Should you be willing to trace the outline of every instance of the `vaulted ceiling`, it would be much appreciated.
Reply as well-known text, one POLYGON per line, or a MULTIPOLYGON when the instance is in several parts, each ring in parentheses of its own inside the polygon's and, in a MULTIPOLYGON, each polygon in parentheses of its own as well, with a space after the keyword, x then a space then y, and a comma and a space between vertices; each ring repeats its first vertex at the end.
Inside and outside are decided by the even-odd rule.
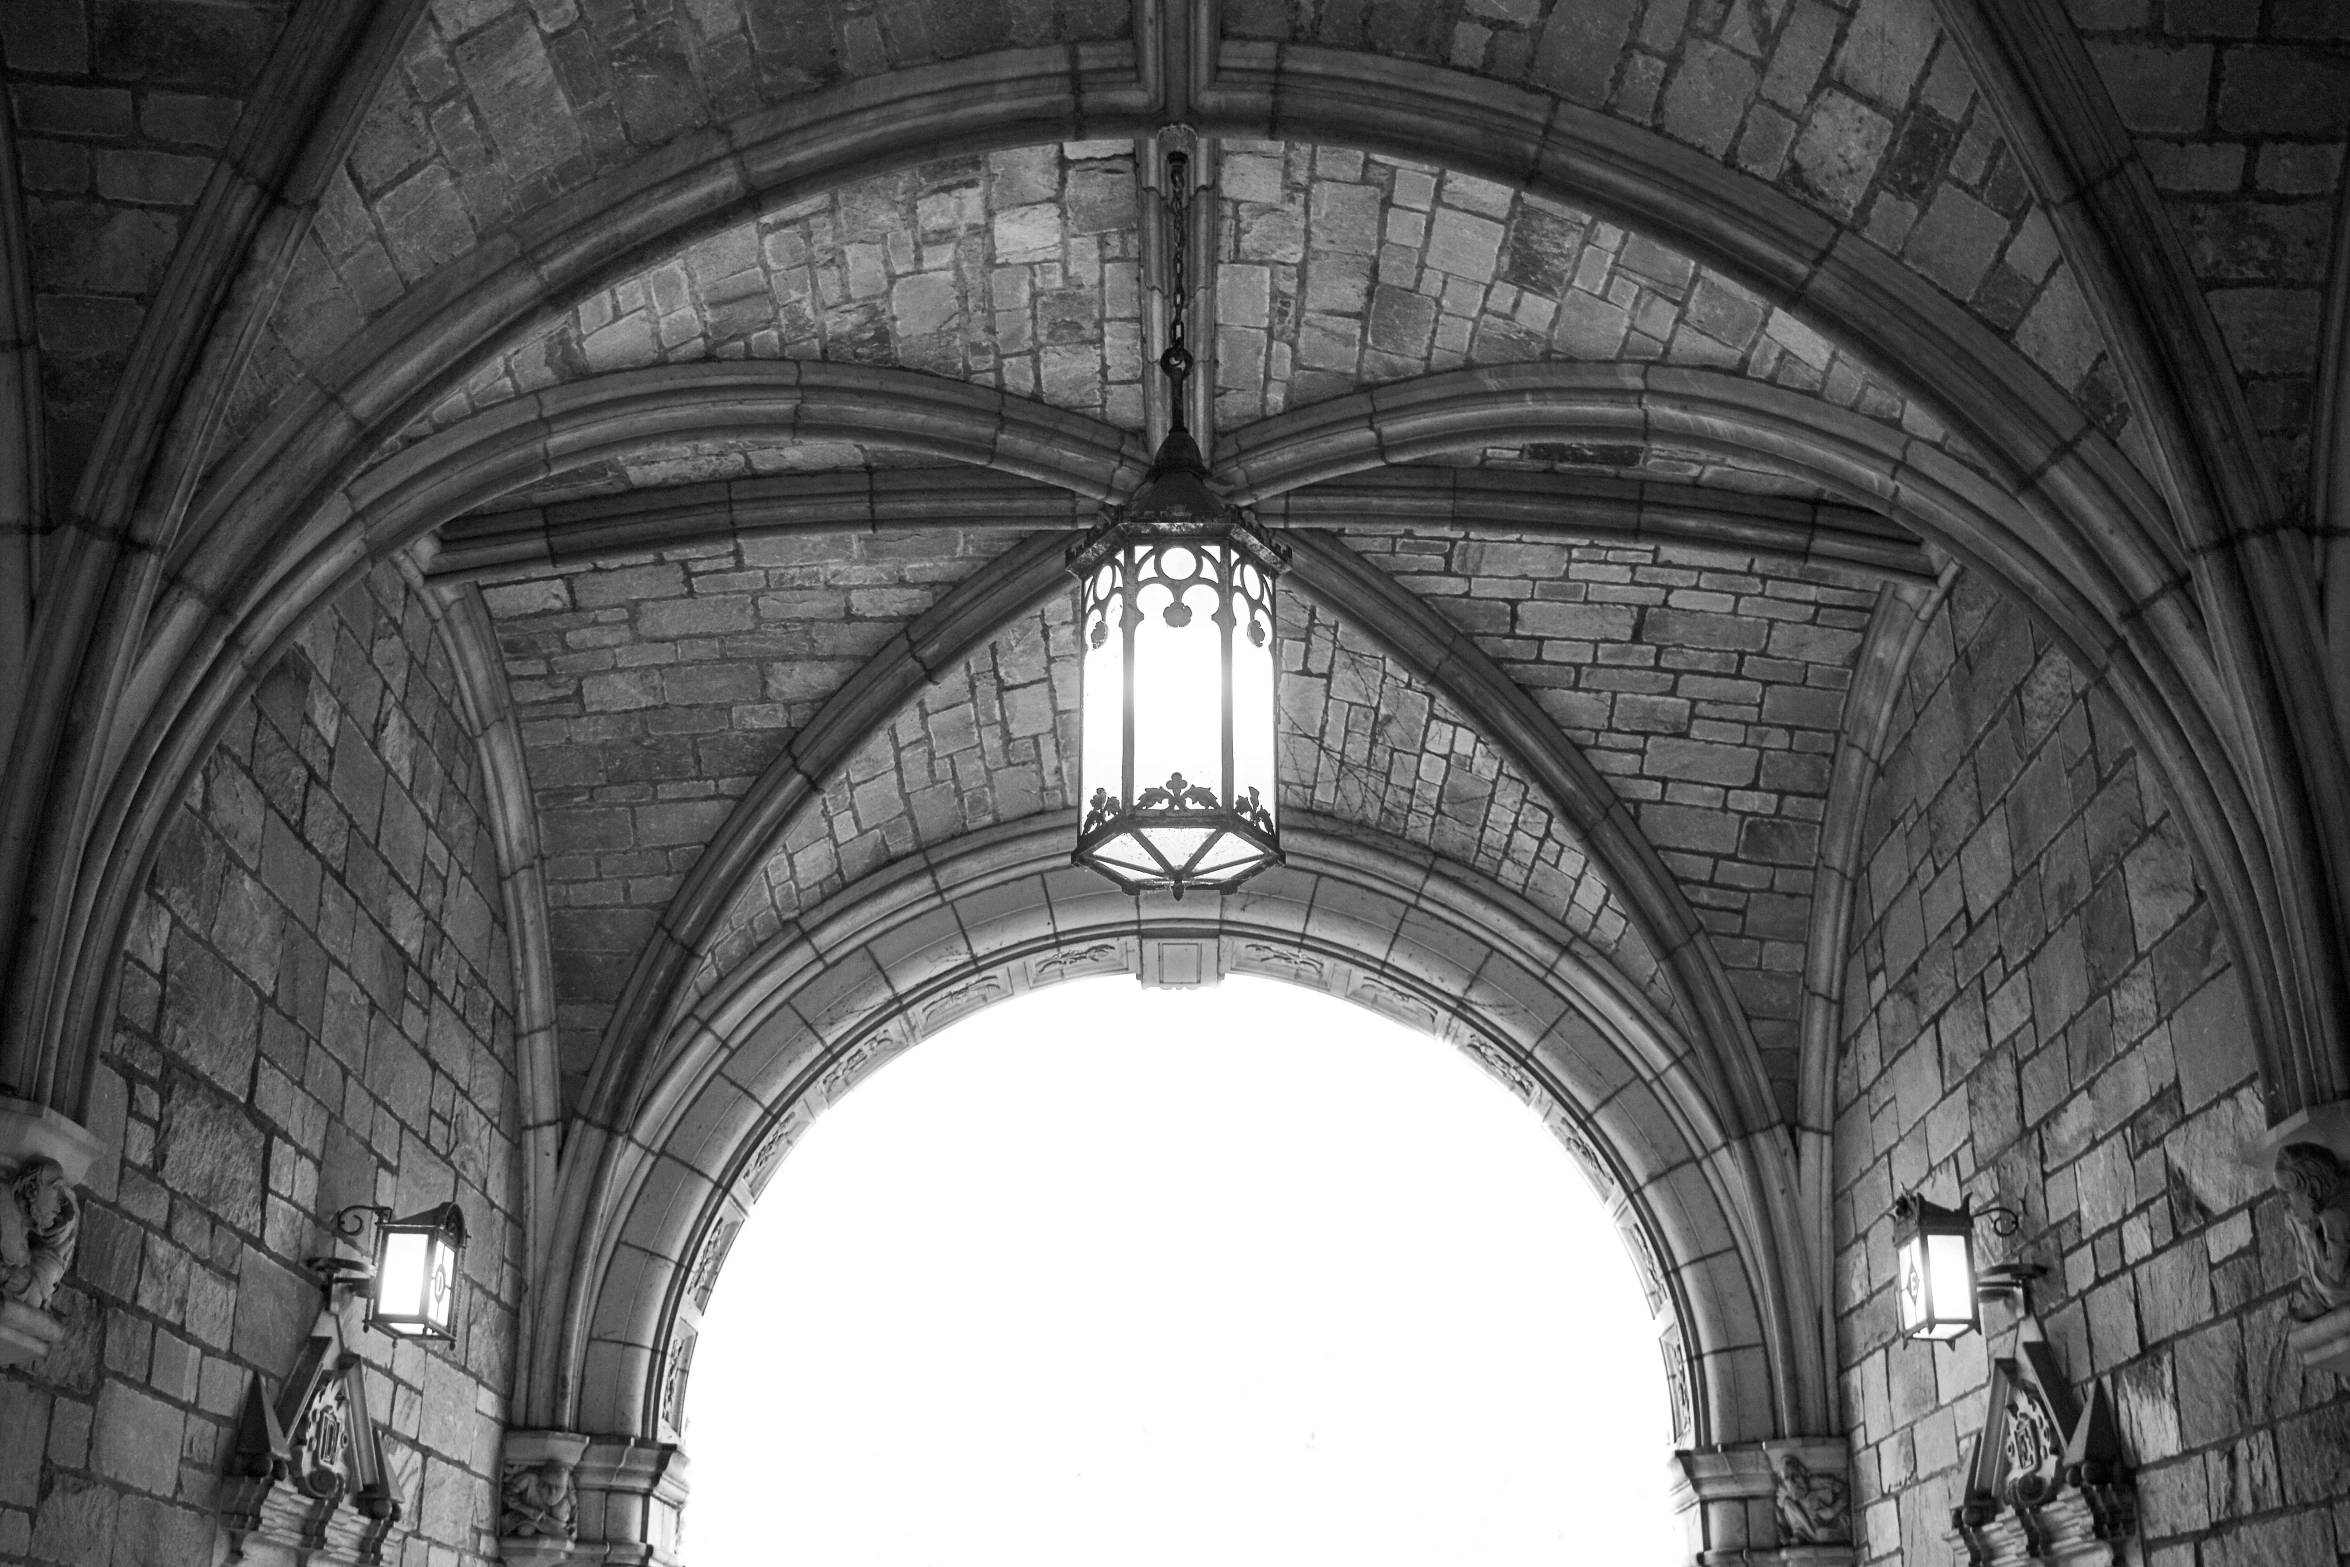
POLYGON ((479 594, 521 741, 544 876, 564 1071, 573 1092, 836 889, 957 834, 1070 806, 1076 693, 1052 544, 1133 486, 1169 413, 1156 369, 1169 289, 1161 152, 1194 145, 1202 186, 1187 307, 1205 389, 1192 408, 1225 488, 1313 546, 1284 610, 1283 759, 1289 806, 1488 875, 1559 921, 1676 1025, 1753 1059, 1792 1120, 1825 823, 1869 672, 1900 654, 1887 627, 1961 564, 2047 588, 2035 606, 2089 659, 2183 575, 2208 509, 2176 432, 2227 424, 2286 513, 2308 493, 2321 314, 2350 108, 2349 27, 2313 6, 2078 6, 1996 37, 1975 7, 1922 0, 1559 0, 1130 6, 1119 0, 944 0, 877 9, 797 0, 407 0, 360 20, 252 0, 20 0, 0 15, 55 509, 104 534, 113 507, 166 565, 158 625, 267 603, 313 549, 345 571, 405 548, 452 603, 479 594), (2099 179, 2164 228, 2146 254, 2081 237, 2099 179), (2077 114, 2014 57, 2036 27, 2080 70, 2077 114), (125 413, 169 384, 202 394, 170 427, 125 413), (2212 398, 2188 397, 2167 354, 2204 354, 2212 398), (2049 518, 2069 506, 2127 544, 2079 543, 2049 518), (134 438, 166 465, 116 496, 134 438), (1692 1009, 1696 973, 1730 999, 1719 1016, 1692 1009), (2008 533, 1966 518, 2018 505, 2008 533))

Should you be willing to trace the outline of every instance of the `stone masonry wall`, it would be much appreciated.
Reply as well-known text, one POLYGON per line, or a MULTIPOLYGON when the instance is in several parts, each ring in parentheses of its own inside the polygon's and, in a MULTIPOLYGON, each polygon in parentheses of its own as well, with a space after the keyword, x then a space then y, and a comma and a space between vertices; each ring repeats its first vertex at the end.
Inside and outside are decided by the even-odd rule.
MULTIPOLYGON (((1142 355, 1133 144, 1110 141, 1060 144, 944 158, 907 170, 859 180, 730 227, 598 292, 474 375, 408 430, 410 441, 512 397, 595 374, 691 360, 804 358, 903 367, 977 382, 1140 429, 1142 355)), ((240 390, 240 418, 257 413, 295 362, 272 352, 240 390)), ((297 353, 349 327, 330 299, 289 323, 297 353)), ((340 232, 321 220, 330 245, 340 232)))
MULTIPOLYGON (((1331 822, 1419 845, 1492 876, 1580 935, 1663 1012, 1686 1027, 1661 965, 1571 828, 1455 707, 1326 611, 1289 592, 1279 602, 1283 656, 1278 723, 1282 810, 1313 809, 1331 822)), ((696 997, 714 988, 755 948, 862 873, 972 829, 1075 803, 1079 676, 1072 597, 1057 595, 932 686, 854 754, 821 796, 788 826, 763 875, 737 894, 691 981, 696 997)))
POLYGON ((2323 303, 2350 116, 2350 9, 2332 0, 2163 0, 2073 0, 2068 10, 2177 228, 2189 264, 2205 293, 2290 502, 2304 498, 2323 303))
POLYGON ((18 141, 55 495, 71 495, 148 304, 293 6, 286 0, 8 0, 0 9, 0 49, 18 141))
POLYGON ((321 213, 241 394, 237 434, 300 363, 313 366, 435 269, 563 194, 687 133, 841 83, 990 50, 1124 36, 1131 22, 1128 0, 919 0, 880 8, 721 3, 649 7, 554 0, 445 0, 434 7, 382 88, 371 116, 322 200, 321 213))
POLYGON ((1692 547, 1573 544, 1553 539, 1353 531, 1348 540, 1463 630, 1543 707, 1625 800, 1708 929, 1748 1017, 1786 1117, 1795 1117, 1803 972, 1821 824, 1850 679, 1876 594, 1857 574, 1774 565, 1739 552, 1692 547))
POLYGON ((34 1374, 0 1377, 0 1560, 72 1567, 180 1567, 213 1559, 215 1491, 241 1401, 257 1375, 273 1395, 304 1342, 322 1297, 300 1262, 329 1248, 326 1219, 346 1203, 382 1202, 405 1214, 455 1196, 471 1225, 465 1319, 454 1347, 435 1351, 368 1333, 371 1393, 405 1515, 386 1554, 399 1567, 457 1567, 484 1559, 519 1292, 510 965, 477 757, 433 623, 397 573, 384 567, 318 617, 229 725, 167 833, 128 941, 115 1038, 96 1071, 92 1126, 121 1156, 92 1172, 75 1269, 61 1299, 72 1333, 34 1374))
POLYGON ((498 629, 541 823, 563 1069, 572 1086, 589 1068, 613 1004, 661 913, 727 813, 828 699, 868 658, 959 581, 1016 540, 1012 534, 922 530, 891 534, 797 534, 615 557, 588 567, 514 575, 483 590, 498 629))
MULTIPOLYGON (((2237 1155, 2265 1125, 2240 989, 2180 829, 2122 717, 2019 612, 1968 578, 1927 631, 1900 702, 1893 747, 1867 813, 1837 1081, 1836 1305, 1864 1560, 1939 1561, 1968 1446, 1983 1417, 1988 1350, 1980 1334, 1943 1349, 1896 1337, 1890 1204, 1903 1191, 2021 1208, 2022 1232, 1988 1254, 2047 1264, 2038 1311, 2077 1389, 2106 1378, 2139 1476, 2146 1567, 2315 1567, 2335 1561, 2350 1408, 2327 1376, 2304 1376, 2282 1342, 2296 1247, 2274 1200, 2237 1155)), ((2010 1314, 1994 1303, 1985 1320, 2002 1343, 2010 1314)))
POLYGON ((1474 364, 1560 359, 1666 363, 1724 369, 1801 391, 1938 439, 1943 432, 1850 354, 1736 282, 1658 243, 1571 207, 1456 172, 1342 148, 1291 142, 1227 142, 1218 178, 1222 251, 1217 276, 1217 414, 1224 428, 1376 384, 1474 364))
POLYGON ((2084 298, 2018 156, 2005 138, 1929 0, 1806 0, 1758 5, 1706 0, 1438 0, 1422 5, 1235 0, 1224 12, 1227 34, 1375 51, 1502 80, 1657 131, 1760 181, 1861 235, 1964 306, 2070 392, 2107 431, 2133 446, 2130 410, 2084 298))

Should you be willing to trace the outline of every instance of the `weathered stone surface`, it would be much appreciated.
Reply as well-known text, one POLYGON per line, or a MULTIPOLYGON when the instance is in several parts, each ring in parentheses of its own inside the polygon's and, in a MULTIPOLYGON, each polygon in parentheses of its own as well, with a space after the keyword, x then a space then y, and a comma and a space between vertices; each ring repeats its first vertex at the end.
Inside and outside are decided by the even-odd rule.
MULTIPOLYGON (((497 621, 540 812, 567 1070, 583 1073, 636 953, 726 811, 850 675, 941 594, 1013 541, 1011 535, 942 531, 893 535, 792 535, 601 562, 593 567, 492 579, 483 594, 497 621)), ((981 788, 975 761, 964 766, 965 789, 981 788)))
POLYGON ((292 8, 282 0, 124 0, 100 6, 47 0, 22 0, 0 9, 0 56, 18 121, 27 236, 35 264, 34 290, 53 482, 70 494, 119 378, 139 323, 233 124, 292 8))
POLYGON ((1979 1339, 1941 1353, 1895 1337, 1888 1206, 1901 1191, 2020 1207, 2023 1231, 1988 1253, 2049 1265, 2034 1300, 2075 1381, 2109 1377, 2141 1475, 2147 1560, 2228 1559, 2240 1540, 2290 1540, 2326 1518, 2241 1467, 2285 1450, 2289 1426, 2271 1425, 2310 1396, 2280 1356, 2285 1271, 2264 1265, 2262 1247, 2290 1243, 2243 1156, 2263 1121, 2242 996, 2231 972, 2194 937, 2210 911, 2196 871, 2135 740, 2115 710, 2015 609, 1963 580, 1921 643, 1895 715, 1892 747, 1868 804, 1837 1080, 1839 1338, 1847 1387, 1892 1386, 1889 1404, 1863 1397, 1854 1427, 1856 1490, 1872 1561, 1939 1544, 1962 1446, 1925 1440, 1933 1421, 1972 1422, 1985 1372, 1979 1339))
POLYGON ((2264 16, 2255 6, 2199 5, 2101 8, 2077 16, 2091 58, 2184 240, 2189 265, 2204 287, 2287 499, 2295 503, 2306 493, 2317 312, 2350 113, 2350 17, 2335 6, 2264 16))
POLYGON ((1227 254, 1218 270, 1217 415, 1224 428, 1374 384, 1475 364, 1552 358, 1655 361, 1727 368, 1898 423, 1906 403, 1850 356, 1730 279, 1661 245, 1572 208, 1520 194, 1498 184, 1403 161, 1293 143, 1232 143, 1250 165, 1246 183, 1220 191, 1227 254))
MULTIPOLYGON (((793 203, 703 239, 598 293, 470 377, 411 432, 411 437, 549 385, 588 374, 703 358, 814 358, 905 367, 980 382, 1139 429, 1142 422, 1141 300, 1132 149, 1128 144, 1083 143, 941 159, 793 203)), ((239 393, 238 424, 258 415, 277 384, 337 317, 316 312, 281 319, 287 353, 265 356, 239 393)), ((434 218, 420 209, 383 234, 396 263, 401 247, 434 246, 434 218)), ((708 463, 744 449, 682 440, 677 454, 606 460, 636 467, 663 462, 708 463)), ((317 243, 333 247, 374 241, 321 223, 317 243)), ((778 460, 773 471, 841 465, 818 453, 778 460)))
MULTIPOLYGON (((30 1476, 43 1476, 29 1529, 32 1559, 106 1567, 197 1560, 211 1550, 213 1481, 247 1386, 284 1378, 323 1301, 304 1259, 326 1250, 326 1219, 343 1203, 461 1201, 472 1229, 477 1294, 461 1344, 438 1356, 364 1339, 395 1474, 443 1463, 459 1489, 486 1496, 496 1449, 479 1431, 508 1390, 517 1277, 500 1265, 515 1241, 517 1114, 510 999, 513 983, 478 757, 432 617, 395 570, 385 566, 311 624, 238 712, 183 803, 132 924, 113 1045, 99 1068, 100 1095, 121 1102, 119 1168, 91 1183, 73 1285, 82 1315, 44 1372, 58 1378, 48 1448, 28 1461, 0 1436, 0 1519, 30 1476)), ((462 1530, 438 1542, 452 1561, 475 1560, 480 1540, 462 1530)))

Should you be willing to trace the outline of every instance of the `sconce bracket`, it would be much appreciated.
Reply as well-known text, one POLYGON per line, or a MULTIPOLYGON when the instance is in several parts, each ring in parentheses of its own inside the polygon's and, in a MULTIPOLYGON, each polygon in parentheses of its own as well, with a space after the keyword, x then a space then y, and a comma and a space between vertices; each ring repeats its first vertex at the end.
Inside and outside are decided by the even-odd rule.
MULTIPOLYGON (((1995 1359, 1983 1430, 1975 1438, 1963 1501, 1952 1512, 1952 1539, 1962 1567, 2090 1567, 2122 1562, 2123 1542, 2136 1532, 2137 1510, 2133 1468, 2123 1451, 2112 1402, 2102 1382, 2092 1382, 2086 1409, 2077 1409, 2069 1384, 2028 1305, 2020 1316, 2012 1354, 1995 1359)), ((2036 1277, 2044 1269, 2002 1270, 2036 1277)), ((2029 1279, 2002 1281, 2021 1291, 2029 1279)))
POLYGON ((390 1479, 367 1392, 365 1362, 353 1351, 344 1311, 350 1286, 373 1271, 350 1259, 311 1259, 326 1298, 306 1345, 274 1403, 265 1396, 259 1376, 250 1383, 219 1493, 219 1511, 232 1562, 243 1559, 249 1538, 282 1548, 299 1561, 324 1561, 342 1567, 378 1567, 403 1509, 390 1479))

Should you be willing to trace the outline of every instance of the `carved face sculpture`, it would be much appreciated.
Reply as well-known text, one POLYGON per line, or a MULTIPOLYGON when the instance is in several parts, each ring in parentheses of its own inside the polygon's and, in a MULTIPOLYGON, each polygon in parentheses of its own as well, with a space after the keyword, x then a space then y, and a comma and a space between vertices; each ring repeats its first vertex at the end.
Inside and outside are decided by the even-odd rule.
POLYGON ((15 1180, 14 1190, 27 1218, 28 1228, 36 1232, 54 1229, 67 1215, 70 1192, 61 1167, 53 1160, 37 1159, 30 1162, 15 1180))
POLYGON ((2292 1144, 2281 1151, 2276 1162, 2277 1185, 2292 1213, 2303 1221, 2313 1221, 2344 1176, 2343 1168, 2329 1149, 2313 1144, 2292 1144))

